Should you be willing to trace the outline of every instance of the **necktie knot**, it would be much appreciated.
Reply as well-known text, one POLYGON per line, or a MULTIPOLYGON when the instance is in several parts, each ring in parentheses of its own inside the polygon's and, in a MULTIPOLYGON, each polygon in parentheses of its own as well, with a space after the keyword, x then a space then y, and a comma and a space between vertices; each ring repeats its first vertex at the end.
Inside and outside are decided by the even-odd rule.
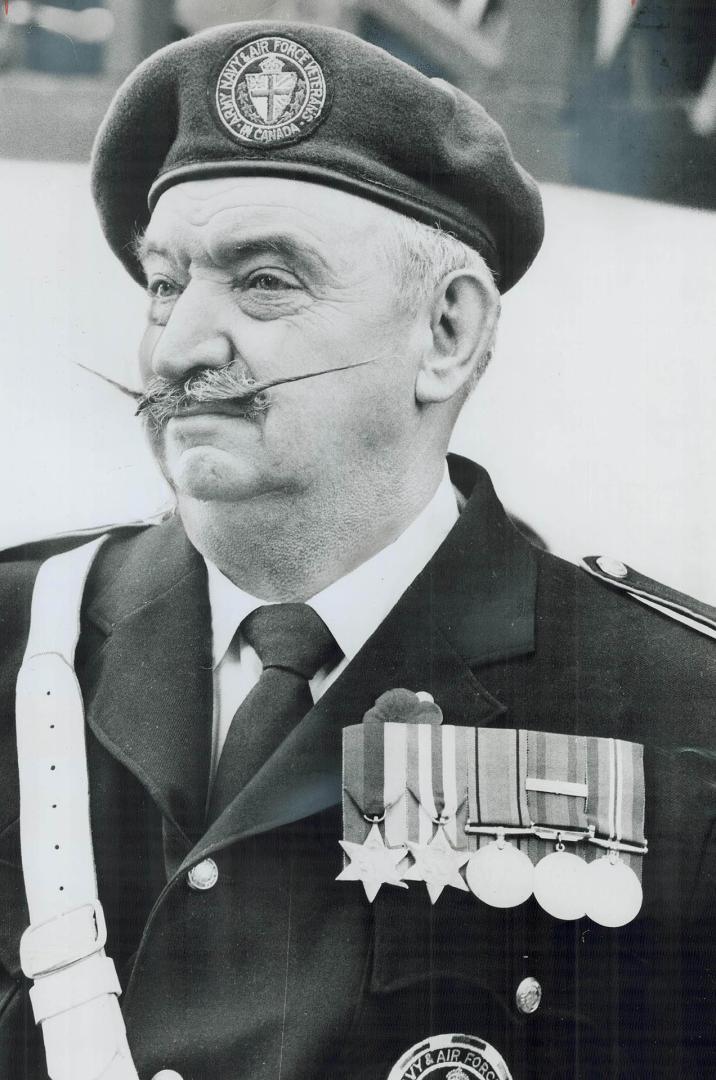
POLYGON ((330 661, 337 660, 340 654, 335 639, 322 619, 309 605, 301 603, 287 603, 262 606, 248 615, 240 626, 245 639, 255 650, 262 662, 264 669, 274 667, 290 671, 307 680, 312 679, 320 669, 330 661))

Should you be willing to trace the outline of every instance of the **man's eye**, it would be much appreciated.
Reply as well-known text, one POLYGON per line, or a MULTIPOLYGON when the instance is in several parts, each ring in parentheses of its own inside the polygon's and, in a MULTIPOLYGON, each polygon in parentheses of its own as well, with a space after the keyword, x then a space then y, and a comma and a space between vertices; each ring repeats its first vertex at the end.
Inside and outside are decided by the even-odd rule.
POLYGON ((248 283, 249 287, 260 291, 273 292, 291 289, 295 287, 295 283, 284 276, 270 271, 259 271, 249 276, 248 283))
POLYGON ((177 286, 172 282, 165 278, 156 278, 149 281, 147 290, 151 298, 163 300, 173 298, 177 292, 177 286))

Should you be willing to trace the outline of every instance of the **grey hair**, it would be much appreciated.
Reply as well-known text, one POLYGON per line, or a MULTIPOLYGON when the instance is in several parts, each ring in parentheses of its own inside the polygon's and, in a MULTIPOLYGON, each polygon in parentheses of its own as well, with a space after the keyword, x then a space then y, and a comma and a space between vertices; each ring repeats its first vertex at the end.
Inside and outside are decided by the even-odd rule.
POLYGON ((417 312, 421 305, 430 298, 437 285, 451 272, 464 269, 477 271, 491 289, 491 299, 495 309, 495 330, 488 345, 477 359, 467 388, 470 393, 486 369, 494 351, 500 308, 500 296, 491 270, 480 253, 437 225, 429 226, 403 215, 391 214, 391 219, 382 238, 384 250, 404 303, 409 311, 417 312))

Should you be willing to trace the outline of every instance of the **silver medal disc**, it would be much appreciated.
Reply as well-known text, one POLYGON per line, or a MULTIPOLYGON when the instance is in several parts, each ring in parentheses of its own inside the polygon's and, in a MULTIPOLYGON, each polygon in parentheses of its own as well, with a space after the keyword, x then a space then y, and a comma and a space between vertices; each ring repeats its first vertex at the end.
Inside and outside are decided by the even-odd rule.
POLYGON ((533 890, 534 867, 528 856, 509 843, 499 846, 497 842, 493 841, 472 854, 466 868, 466 880, 472 892, 485 903, 496 908, 511 908, 523 903, 529 898, 533 890))
POLYGON ((613 927, 623 926, 634 919, 642 906, 643 896, 642 888, 636 873, 621 860, 603 856, 587 865, 585 877, 585 910, 590 919, 602 926, 613 927))
POLYGON ((534 880, 534 896, 544 911, 556 918, 564 920, 573 920, 585 915, 586 890, 585 877, 587 866, 581 858, 566 851, 556 851, 540 860, 535 867, 534 880))

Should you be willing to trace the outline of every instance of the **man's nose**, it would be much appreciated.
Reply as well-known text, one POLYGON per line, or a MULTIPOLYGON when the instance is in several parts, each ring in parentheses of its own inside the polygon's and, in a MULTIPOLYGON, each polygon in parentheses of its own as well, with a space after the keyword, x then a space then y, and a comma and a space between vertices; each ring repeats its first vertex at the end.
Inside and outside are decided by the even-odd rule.
POLYGON ((215 289, 211 283, 193 280, 186 287, 175 303, 168 320, 158 339, 149 359, 152 374, 174 381, 180 381, 197 369, 208 368, 221 368, 229 365, 234 358, 232 344, 228 329, 222 322, 222 305, 217 301, 215 289))

